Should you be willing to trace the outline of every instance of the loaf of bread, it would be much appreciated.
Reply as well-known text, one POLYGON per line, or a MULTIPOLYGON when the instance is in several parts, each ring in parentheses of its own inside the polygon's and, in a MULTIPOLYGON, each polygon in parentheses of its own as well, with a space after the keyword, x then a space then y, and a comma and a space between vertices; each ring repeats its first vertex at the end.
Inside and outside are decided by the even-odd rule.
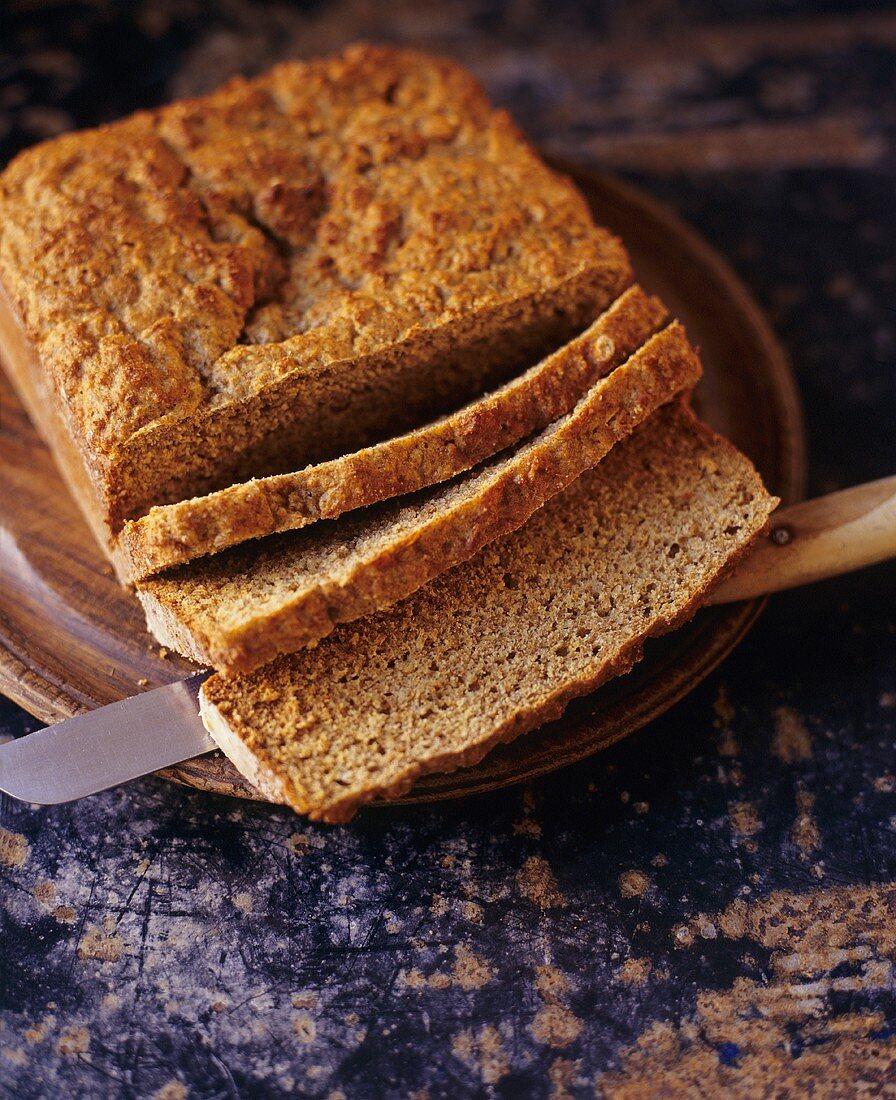
POLYGON ((713 584, 759 533, 775 505, 749 461, 682 407, 663 408, 597 466, 535 513, 527 524, 390 609, 341 628, 310 651, 282 658, 253 675, 228 681, 214 675, 205 683, 200 697, 203 721, 221 748, 266 794, 317 820, 346 821, 364 801, 404 793, 418 776, 476 763, 495 744, 509 740, 559 716, 570 701, 632 667, 647 637, 666 632, 692 615, 713 584))
POLYGON ((625 361, 667 318, 662 304, 633 285, 580 336, 495 391, 419 429, 301 471, 252 480, 182 502, 154 507, 146 516, 124 524, 117 546, 135 580, 254 539, 291 530, 445 481, 564 416, 595 381, 625 361))
POLYGON ((697 382, 701 370, 698 357, 676 322, 647 341, 631 358, 593 386, 571 412, 528 441, 440 487, 338 519, 234 549, 145 580, 137 588, 151 630, 161 643, 230 675, 250 670, 327 635, 337 623, 355 619, 402 599, 440 573, 475 554, 482 546, 524 523, 544 502, 602 459, 608 451, 662 404, 697 382))
POLYGON ((60 459, 94 526, 110 551, 123 523, 158 505, 337 456, 417 425, 483 393, 582 329, 633 281, 625 251, 609 233, 596 227, 577 189, 543 163, 503 111, 493 111, 476 82, 457 64, 410 51, 361 45, 330 58, 284 64, 252 81, 237 79, 212 95, 143 113, 93 131, 66 135, 23 152, 0 177, 0 325, 17 386, 60 459))

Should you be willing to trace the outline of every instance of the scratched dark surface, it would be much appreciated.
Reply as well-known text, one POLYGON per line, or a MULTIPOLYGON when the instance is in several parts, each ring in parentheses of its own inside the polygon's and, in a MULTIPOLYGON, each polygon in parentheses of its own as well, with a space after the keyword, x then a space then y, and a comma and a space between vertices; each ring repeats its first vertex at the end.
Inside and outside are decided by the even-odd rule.
MULTIPOLYGON (((0 1095, 7 1097, 490 1097, 895 1095, 896 1073, 896 567, 887 566, 775 598, 751 635, 717 673, 659 722, 609 752, 528 787, 434 809, 370 810, 348 828, 315 828, 285 810, 202 795, 150 779, 69 807, 39 810, 4 800, 0 817, 0 1095)), ((194 3, 18 3, 0 5, 0 157, 43 137, 213 85, 234 71, 256 71, 278 57, 327 51, 356 36, 412 42, 462 58, 537 140, 552 151, 614 168, 673 205, 727 255, 769 313, 794 362, 808 418, 813 493, 896 472, 896 7, 878 4, 621 1, 602 5, 540 0, 377 4, 369 0, 298 4, 194 3)), ((36 724, 10 703, 0 700, 0 728, 17 736, 36 724)))

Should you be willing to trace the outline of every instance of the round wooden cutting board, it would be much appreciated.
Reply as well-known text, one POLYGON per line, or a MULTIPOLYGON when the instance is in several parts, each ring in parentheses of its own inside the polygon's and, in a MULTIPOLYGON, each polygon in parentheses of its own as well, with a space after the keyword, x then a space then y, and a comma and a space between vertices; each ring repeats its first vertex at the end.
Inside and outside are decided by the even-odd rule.
MULTIPOLYGON (((0 690, 47 724, 179 678, 195 670, 189 661, 163 653, 146 632, 137 599, 120 588, 4 376, 0 442, 0 690)), ((723 260, 671 212, 629 185, 561 164, 575 178, 591 204, 598 222, 613 229, 626 243, 643 286, 660 296, 685 324, 690 337, 701 349, 706 373, 695 398, 701 414, 755 461, 770 488, 787 503, 802 497, 805 476, 804 439, 799 402, 787 361, 758 309, 723 260)), ((761 600, 745 604, 705 609, 677 633, 647 644, 645 659, 634 670, 573 705, 561 720, 493 751, 477 767, 422 779, 401 802, 445 799, 491 789, 540 775, 581 758, 638 729, 675 703, 713 669, 741 639, 761 609, 761 600)), ((217 752, 165 770, 165 777, 211 791, 252 798, 263 797, 217 752)))

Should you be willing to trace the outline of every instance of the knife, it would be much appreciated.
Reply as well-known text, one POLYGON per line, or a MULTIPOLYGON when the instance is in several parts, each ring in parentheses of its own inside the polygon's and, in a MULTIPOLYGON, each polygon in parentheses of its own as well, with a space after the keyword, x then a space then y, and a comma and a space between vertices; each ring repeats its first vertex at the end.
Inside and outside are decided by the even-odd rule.
POLYGON ((0 746, 0 791, 27 802, 49 805, 72 801, 145 775, 158 769, 207 752, 216 747, 199 718, 198 691, 210 673, 205 672, 71 718, 0 746))
MULTIPOLYGON (((0 790, 23 801, 46 805, 76 800, 209 751, 217 747, 199 718, 198 691, 210 672, 200 672, 188 678, 66 720, 0 746, 0 790)), ((768 533, 753 546, 735 573, 712 593, 707 602, 717 604, 749 599, 855 570, 896 556, 896 477, 890 477, 782 509, 773 514, 768 533)))

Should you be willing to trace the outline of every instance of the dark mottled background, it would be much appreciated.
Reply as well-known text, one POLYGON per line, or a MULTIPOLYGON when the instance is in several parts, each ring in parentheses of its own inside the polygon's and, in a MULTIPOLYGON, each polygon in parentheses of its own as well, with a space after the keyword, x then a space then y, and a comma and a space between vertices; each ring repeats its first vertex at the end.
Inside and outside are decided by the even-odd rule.
MULTIPOLYGON (((0 836, 0 1093, 5 1097, 573 1097, 879 1095, 896 1086, 896 573, 891 565, 775 598, 752 634, 716 674, 662 720, 605 754, 528 787, 434 809, 368 810, 350 828, 314 828, 285 810, 192 793, 152 778, 69 807, 38 810, 4 800, 0 836)), ((433 47, 463 59, 545 148, 626 174, 684 214, 730 259, 770 315, 792 357, 806 405, 813 493, 896 472, 896 7, 870 3, 629 0, 594 5, 566 0, 279 3, 177 1, 76 3, 9 0, 0 7, 0 157, 73 126, 91 124, 262 68, 276 58, 322 52, 361 36, 433 47)), ((36 724, 11 704, 0 702, 2 728, 15 735, 36 724)))

